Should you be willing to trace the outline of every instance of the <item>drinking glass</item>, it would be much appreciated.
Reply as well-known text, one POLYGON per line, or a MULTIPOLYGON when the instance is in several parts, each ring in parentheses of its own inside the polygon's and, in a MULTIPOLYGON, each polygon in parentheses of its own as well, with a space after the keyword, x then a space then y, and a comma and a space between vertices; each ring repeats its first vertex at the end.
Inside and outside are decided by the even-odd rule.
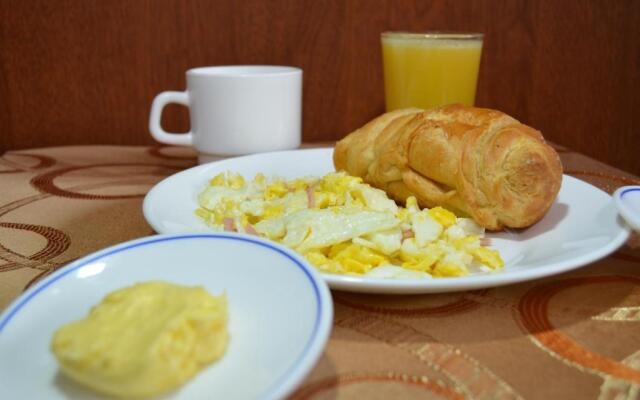
POLYGON ((459 103, 473 107, 475 100, 477 81, 483 42, 483 33, 448 33, 432 32, 420 33, 398 32, 385 32, 381 34, 386 107, 387 111, 401 108, 416 107, 426 109, 453 103, 459 103))

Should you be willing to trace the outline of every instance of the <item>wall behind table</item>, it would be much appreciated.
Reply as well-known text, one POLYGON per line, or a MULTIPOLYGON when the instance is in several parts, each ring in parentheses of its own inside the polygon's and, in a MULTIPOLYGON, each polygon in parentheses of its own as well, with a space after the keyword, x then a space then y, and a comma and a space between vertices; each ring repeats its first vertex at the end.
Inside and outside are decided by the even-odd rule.
MULTIPOLYGON (((640 49, 640 1, 629 0, 607 1, 593 0, 423 1, 211 0, 0 0, 0 150, 68 144, 153 144, 147 130, 148 109, 154 95, 163 90, 184 90, 184 70, 201 65, 258 63, 295 65, 304 69, 304 141, 322 141, 338 139, 383 111, 383 95, 379 33, 386 30, 461 30, 485 32, 485 43, 477 101, 478 105, 500 109, 541 130, 548 139, 640 175, 640 49)), ((171 106, 164 119, 165 128, 176 131, 188 130, 188 115, 185 109, 171 106)))

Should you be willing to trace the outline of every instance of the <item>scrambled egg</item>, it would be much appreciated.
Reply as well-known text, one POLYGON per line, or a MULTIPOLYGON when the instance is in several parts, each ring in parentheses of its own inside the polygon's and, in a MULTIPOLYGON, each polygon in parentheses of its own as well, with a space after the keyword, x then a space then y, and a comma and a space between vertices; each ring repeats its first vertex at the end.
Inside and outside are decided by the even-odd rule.
POLYGON ((85 319, 72 322, 60 328, 54 335, 51 346, 63 372, 72 379, 102 393, 124 398, 155 396, 173 389, 192 377, 202 368, 222 356, 226 349, 228 341, 227 322, 227 303, 225 295, 214 297, 201 287, 186 287, 159 281, 138 284, 112 292, 93 308, 85 319))
POLYGON ((407 199, 406 207, 399 207, 382 191, 362 182, 361 178, 350 176, 342 172, 330 173, 320 178, 310 177, 286 181, 278 178, 267 179, 264 175, 258 173, 250 183, 237 173, 223 172, 211 179, 198 198, 199 206, 195 213, 214 229, 240 232, 259 235, 281 243, 297 251, 321 271, 331 273, 364 275, 389 278, 418 278, 463 276, 475 271, 488 271, 502 268, 504 263, 497 251, 480 245, 485 230, 469 218, 460 218, 444 208, 420 209, 414 196, 407 199))

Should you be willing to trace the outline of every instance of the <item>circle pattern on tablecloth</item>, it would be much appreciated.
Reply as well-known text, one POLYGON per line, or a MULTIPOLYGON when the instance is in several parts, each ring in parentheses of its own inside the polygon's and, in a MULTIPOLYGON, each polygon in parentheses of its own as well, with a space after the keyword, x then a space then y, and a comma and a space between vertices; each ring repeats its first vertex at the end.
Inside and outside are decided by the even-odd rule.
MULTIPOLYGON (((345 374, 337 375, 317 381, 302 387, 289 397, 290 400, 310 400, 322 394, 329 395, 329 392, 334 392, 338 389, 348 386, 366 385, 368 383, 376 383, 377 395, 384 396, 384 388, 388 385, 390 386, 398 384, 420 389, 424 391, 423 396, 429 395, 451 400, 464 400, 465 396, 454 388, 448 387, 441 383, 433 381, 425 376, 418 376, 394 372, 378 374, 345 374)), ((394 390, 391 390, 389 395, 398 392, 394 390)), ((366 395, 367 391, 362 394, 366 395)))
MULTIPOLYGON (((132 163, 125 163, 121 164, 98 164, 83 166, 75 166, 67 167, 47 172, 43 174, 35 176, 31 181, 31 185, 42 193, 48 193, 55 196, 77 199, 96 200, 108 200, 123 199, 140 198, 144 197, 146 193, 109 195, 104 195, 78 192, 58 187, 54 181, 55 179, 72 172, 97 168, 111 167, 117 169, 125 169, 124 174, 127 167, 142 167, 167 169, 175 172, 181 169, 181 167, 152 164, 132 163)), ((169 174, 159 172, 156 170, 151 173, 157 176, 165 176, 169 174)))

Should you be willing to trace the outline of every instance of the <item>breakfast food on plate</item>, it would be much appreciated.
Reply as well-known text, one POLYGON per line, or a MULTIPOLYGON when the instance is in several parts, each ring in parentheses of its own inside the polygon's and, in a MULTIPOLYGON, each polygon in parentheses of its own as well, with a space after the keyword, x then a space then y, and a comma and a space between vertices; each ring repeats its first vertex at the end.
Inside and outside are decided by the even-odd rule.
POLYGON ((206 365, 220 358, 224 353, 228 343, 227 320, 227 301, 224 295, 216 297, 211 295, 202 287, 189 287, 158 281, 151 281, 117 290, 109 294, 97 305, 93 307, 86 318, 65 325, 55 332, 51 344, 51 348, 63 372, 73 380, 104 394, 125 398, 153 396, 172 390, 192 377, 206 365))
POLYGON ((442 206, 460 215, 472 217, 477 223, 490 230, 498 230, 505 227, 520 228, 532 225, 545 215, 559 192, 562 178, 562 167, 559 156, 552 147, 546 144, 540 132, 499 111, 456 105, 451 105, 427 110, 417 109, 401 109, 381 115, 339 141, 334 150, 334 164, 337 170, 344 170, 349 174, 362 177, 365 182, 384 190, 397 201, 405 201, 414 195, 422 207, 442 206))
POLYGON ((458 218, 452 213, 440 207, 420 210, 414 197, 407 198, 406 207, 400 207, 381 190, 362 182, 361 178, 350 176, 343 172, 334 172, 321 177, 311 177, 288 180, 277 178, 268 179, 260 173, 247 183, 242 175, 230 172, 223 172, 212 178, 198 197, 200 207, 195 211, 212 229, 242 232, 262 236, 281 243, 297 251, 322 272, 363 275, 385 278, 422 278, 463 276, 473 272, 499 270, 504 264, 498 252, 482 245, 484 229, 468 218, 458 218))

